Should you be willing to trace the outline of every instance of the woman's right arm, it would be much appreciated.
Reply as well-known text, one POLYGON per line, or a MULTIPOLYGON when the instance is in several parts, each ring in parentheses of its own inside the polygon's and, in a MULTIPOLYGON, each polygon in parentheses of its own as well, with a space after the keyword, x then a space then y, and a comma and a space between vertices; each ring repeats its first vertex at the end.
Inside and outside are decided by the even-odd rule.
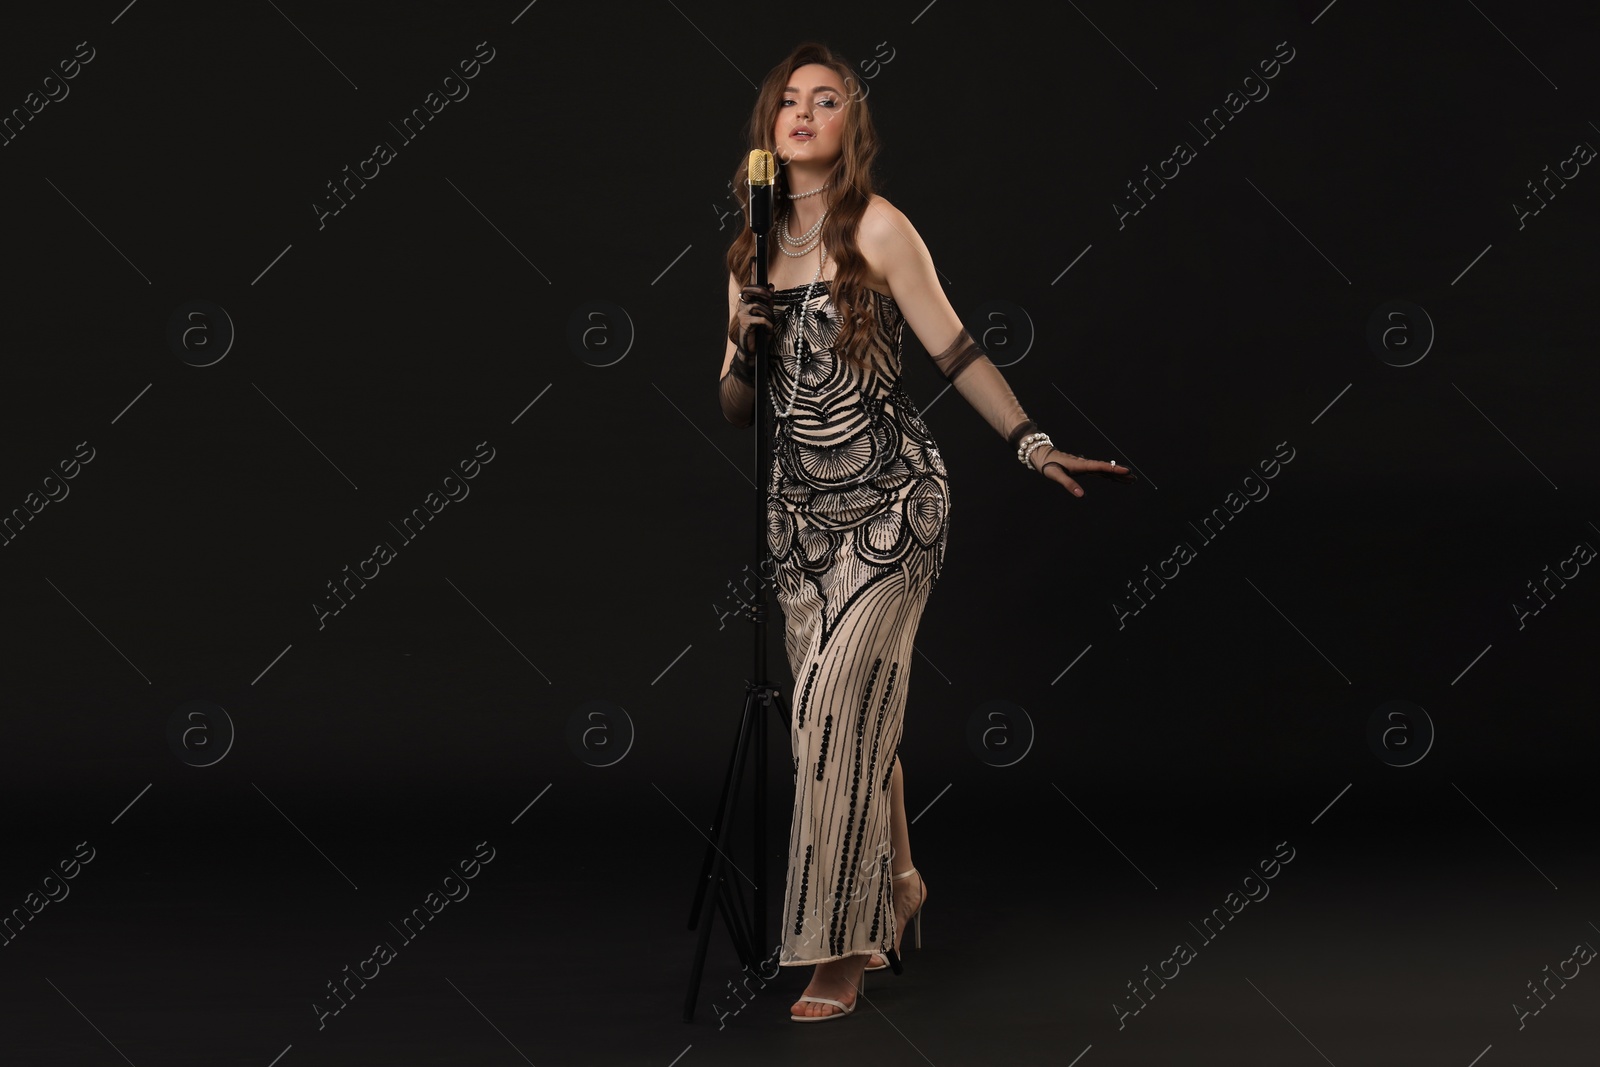
MULTIPOLYGON (((740 288, 736 278, 730 273, 728 288, 728 310, 730 327, 737 312, 737 302, 740 288)), ((726 349, 725 356, 719 377, 725 376, 728 372, 738 350, 734 342, 733 332, 730 328, 726 349)))
POLYGON ((728 294, 729 310, 729 330, 719 383, 719 402, 726 421, 738 427, 748 427, 753 423, 755 397, 754 374, 754 354, 760 347, 763 332, 769 331, 772 323, 771 288, 741 287, 737 279, 730 273, 728 294))

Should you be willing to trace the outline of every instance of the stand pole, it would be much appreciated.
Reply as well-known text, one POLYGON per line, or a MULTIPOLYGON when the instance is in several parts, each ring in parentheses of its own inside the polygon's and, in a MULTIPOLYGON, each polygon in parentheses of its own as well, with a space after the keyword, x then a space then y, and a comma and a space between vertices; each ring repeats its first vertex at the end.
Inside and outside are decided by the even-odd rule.
MULTIPOLYGON (((691 909, 689 928, 699 931, 683 1013, 684 1022, 692 1022, 710 939, 709 909, 714 898, 742 964, 753 973, 759 970, 767 955, 760 948, 766 944, 767 895, 766 878, 767 753, 766 708, 772 707, 786 725, 791 717, 779 690, 768 682, 767 578, 768 570, 767 491, 773 459, 768 394, 769 341, 757 355, 755 375, 755 450, 758 481, 756 497, 756 557, 762 561, 757 597, 749 607, 755 631, 751 679, 747 679, 743 709, 712 832, 715 841, 708 847, 691 909), (747 756, 753 748, 753 843, 755 862, 752 874, 739 871, 727 854, 730 832, 747 756), (746 922, 740 893, 730 886, 725 864, 753 886, 753 909, 746 922)), ((770 224, 770 201, 763 220, 753 205, 751 225, 756 234, 751 279, 758 285, 767 285, 767 234, 770 224)))

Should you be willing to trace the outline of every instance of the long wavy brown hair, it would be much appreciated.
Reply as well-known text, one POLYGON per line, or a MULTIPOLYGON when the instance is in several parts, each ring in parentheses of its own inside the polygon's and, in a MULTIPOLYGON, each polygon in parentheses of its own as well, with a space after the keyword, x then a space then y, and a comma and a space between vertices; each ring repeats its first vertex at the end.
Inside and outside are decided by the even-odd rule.
MULTIPOLYGON (((821 237, 837 271, 831 285, 832 301, 842 324, 834 346, 837 355, 859 366, 866 362, 863 346, 875 324, 875 304, 865 284, 867 265, 855 240, 858 226, 874 191, 872 166, 880 147, 860 81, 847 63, 823 43, 807 42, 799 45, 765 76, 748 122, 748 146, 772 152, 778 165, 774 195, 777 215, 781 215, 789 189, 787 168, 783 166, 773 134, 777 117, 794 70, 813 63, 827 67, 841 79, 843 90, 841 156, 828 176, 830 207, 821 237)), ((749 280, 749 265, 755 250, 754 236, 746 225, 737 234, 726 255, 727 270, 743 284, 749 280)), ((746 150, 734 171, 733 186, 744 203, 749 158, 746 150)))

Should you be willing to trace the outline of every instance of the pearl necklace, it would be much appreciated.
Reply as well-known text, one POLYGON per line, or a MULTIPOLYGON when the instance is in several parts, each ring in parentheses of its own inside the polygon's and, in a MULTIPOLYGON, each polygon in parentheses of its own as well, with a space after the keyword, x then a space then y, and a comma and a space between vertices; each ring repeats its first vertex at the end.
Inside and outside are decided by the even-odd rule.
POLYGON ((815 236, 825 222, 827 215, 826 210, 805 233, 797 237, 792 234, 787 225, 789 216, 787 212, 784 217, 781 231, 784 238, 789 244, 796 246, 810 242, 815 236))
POLYGON ((810 349, 804 335, 805 319, 814 290, 821 276, 826 254, 825 245, 819 254, 819 262, 813 278, 807 287, 798 311, 799 321, 793 350, 796 356, 796 363, 790 400, 782 418, 787 419, 792 416, 795 402, 799 390, 800 358, 803 348, 805 356, 809 357, 810 349))
POLYGON ((785 194, 788 199, 793 200, 804 198, 816 195, 831 187, 831 182, 817 188, 803 193, 787 193, 785 194))
POLYGON ((778 229, 781 240, 780 251, 793 258, 799 258, 808 254, 820 241, 820 232, 828 214, 825 210, 815 224, 804 234, 798 238, 791 235, 788 229, 788 212, 779 220, 778 229), (805 245, 800 251, 791 251, 783 245, 785 244, 797 247, 805 245))

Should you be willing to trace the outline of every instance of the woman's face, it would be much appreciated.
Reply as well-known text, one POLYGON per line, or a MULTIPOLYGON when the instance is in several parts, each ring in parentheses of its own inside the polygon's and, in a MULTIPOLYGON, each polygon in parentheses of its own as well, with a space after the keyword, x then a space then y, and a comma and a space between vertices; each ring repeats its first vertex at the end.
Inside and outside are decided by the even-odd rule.
POLYGON ((784 163, 799 160, 826 165, 836 161, 841 153, 844 130, 842 118, 847 99, 839 78, 830 68, 819 64, 810 64, 797 68, 792 74, 781 100, 774 127, 774 140, 779 160, 784 163))

